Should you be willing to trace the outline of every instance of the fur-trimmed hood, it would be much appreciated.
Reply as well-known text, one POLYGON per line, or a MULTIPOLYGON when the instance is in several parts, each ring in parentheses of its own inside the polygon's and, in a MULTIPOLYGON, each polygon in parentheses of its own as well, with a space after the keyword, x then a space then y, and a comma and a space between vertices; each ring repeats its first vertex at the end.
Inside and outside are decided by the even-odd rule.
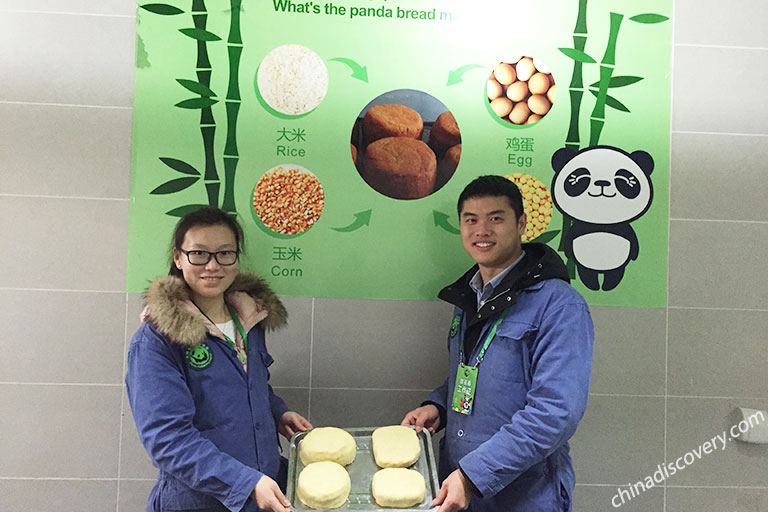
MULTIPOLYGON (((171 341, 182 345, 195 346, 203 342, 207 334, 221 335, 220 331, 199 311, 190 298, 189 289, 183 278, 170 276, 155 280, 148 288, 145 297, 146 306, 142 314, 142 321, 150 322, 171 341)), ((225 294, 226 301, 234 307, 246 332, 258 323, 263 323, 265 330, 274 330, 285 326, 287 322, 287 312, 283 304, 263 279, 255 274, 239 273, 225 294)))

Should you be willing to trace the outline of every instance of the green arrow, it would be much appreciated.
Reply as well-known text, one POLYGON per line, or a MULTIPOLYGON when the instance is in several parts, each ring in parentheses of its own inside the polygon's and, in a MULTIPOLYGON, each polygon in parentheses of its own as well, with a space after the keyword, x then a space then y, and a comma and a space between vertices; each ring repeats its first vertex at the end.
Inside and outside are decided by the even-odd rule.
POLYGON ((372 213, 371 209, 362 211, 355 214, 355 220, 349 226, 338 228, 330 228, 339 232, 351 232, 356 230, 364 226, 369 224, 372 213))
POLYGON ((351 68, 353 72, 352 77, 360 80, 367 83, 368 81, 367 68, 366 66, 362 66, 355 61, 351 59, 345 58, 334 58, 329 61, 337 61, 347 65, 351 68))
POLYGON ((468 71, 474 68, 480 68, 484 66, 470 64, 459 67, 455 70, 449 71, 449 75, 447 83, 447 87, 458 83, 463 82, 462 75, 468 71))
POLYGON ((449 216, 443 213, 433 209, 433 211, 435 226, 439 227, 450 233, 455 234, 460 234, 460 230, 452 226, 449 222, 449 216))

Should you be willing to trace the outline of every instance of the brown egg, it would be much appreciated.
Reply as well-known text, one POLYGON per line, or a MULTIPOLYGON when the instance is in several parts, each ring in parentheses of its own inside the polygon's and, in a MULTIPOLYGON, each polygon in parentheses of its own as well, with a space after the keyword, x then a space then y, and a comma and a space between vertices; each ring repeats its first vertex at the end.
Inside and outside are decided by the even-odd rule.
POLYGON ((545 95, 533 95, 529 97, 527 102, 528 106, 533 113, 541 115, 545 115, 549 110, 551 106, 545 95))
POLYGON ((497 81, 502 85, 506 85, 510 84, 516 80, 516 76, 515 68, 511 65, 503 62, 498 64, 494 70, 494 76, 497 81))
POLYGON ((543 117, 537 114, 531 114, 525 124, 532 124, 538 121, 543 117))
POLYGON ((489 100, 493 100, 499 97, 503 94, 503 89, 500 83, 493 79, 489 79, 487 86, 487 94, 489 100))
POLYGON ((494 112, 500 117, 506 117, 512 111, 513 105, 512 101, 505 97, 497 98, 490 102, 490 105, 494 112))
POLYGON ((509 116, 512 123, 520 125, 525 123, 529 116, 530 112, 528 105, 524 101, 516 104, 510 113, 509 116))
POLYGON ((555 100, 556 92, 556 86, 554 83, 549 89, 546 94, 547 97, 551 104, 554 104, 555 100))
POLYGON ((535 70, 532 59, 529 57, 524 57, 516 64, 515 69, 518 79, 523 81, 527 81, 534 74, 535 70))
POLYGON ((518 81, 509 85, 506 92, 507 97, 514 102, 522 101, 528 94, 528 86, 527 82, 518 81))
POLYGON ((550 85, 548 76, 543 73, 534 73, 528 81, 528 87, 532 95, 533 94, 545 94, 549 88, 550 85))

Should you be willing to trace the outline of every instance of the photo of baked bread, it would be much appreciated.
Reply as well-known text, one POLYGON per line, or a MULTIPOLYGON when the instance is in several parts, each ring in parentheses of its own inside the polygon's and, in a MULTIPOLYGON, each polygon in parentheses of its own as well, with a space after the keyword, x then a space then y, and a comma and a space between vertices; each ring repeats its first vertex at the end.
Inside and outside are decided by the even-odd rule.
POLYGON ((420 199, 436 192, 450 180, 459 164, 461 136, 458 124, 454 116, 442 102, 422 91, 402 89, 382 94, 368 104, 354 121, 351 136, 353 164, 364 181, 374 190, 390 198, 407 200, 420 199))

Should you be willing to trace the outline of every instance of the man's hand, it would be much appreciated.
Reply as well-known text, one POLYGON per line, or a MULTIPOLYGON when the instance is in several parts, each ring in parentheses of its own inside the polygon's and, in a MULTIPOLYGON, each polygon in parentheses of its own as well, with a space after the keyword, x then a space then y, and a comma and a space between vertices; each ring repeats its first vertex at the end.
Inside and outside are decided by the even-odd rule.
POLYGON ((267 475, 263 475, 257 483, 252 494, 254 501, 259 509, 274 512, 290 512, 290 502, 281 491, 277 483, 267 475))
POLYGON ((421 431, 422 428, 426 428, 432 435, 440 426, 440 417, 438 408, 434 404, 429 404, 415 409, 407 413, 400 425, 413 425, 416 427, 416 431, 421 431))
POLYGON ((431 506, 441 505, 437 512, 455 512, 465 510, 469 505, 472 494, 472 485, 466 478, 461 471, 457 469, 450 474, 443 482, 438 494, 432 502, 431 506))
POLYGON ((281 416, 277 431, 286 438, 290 439, 296 432, 309 430, 313 425, 301 415, 292 411, 287 411, 281 416))

